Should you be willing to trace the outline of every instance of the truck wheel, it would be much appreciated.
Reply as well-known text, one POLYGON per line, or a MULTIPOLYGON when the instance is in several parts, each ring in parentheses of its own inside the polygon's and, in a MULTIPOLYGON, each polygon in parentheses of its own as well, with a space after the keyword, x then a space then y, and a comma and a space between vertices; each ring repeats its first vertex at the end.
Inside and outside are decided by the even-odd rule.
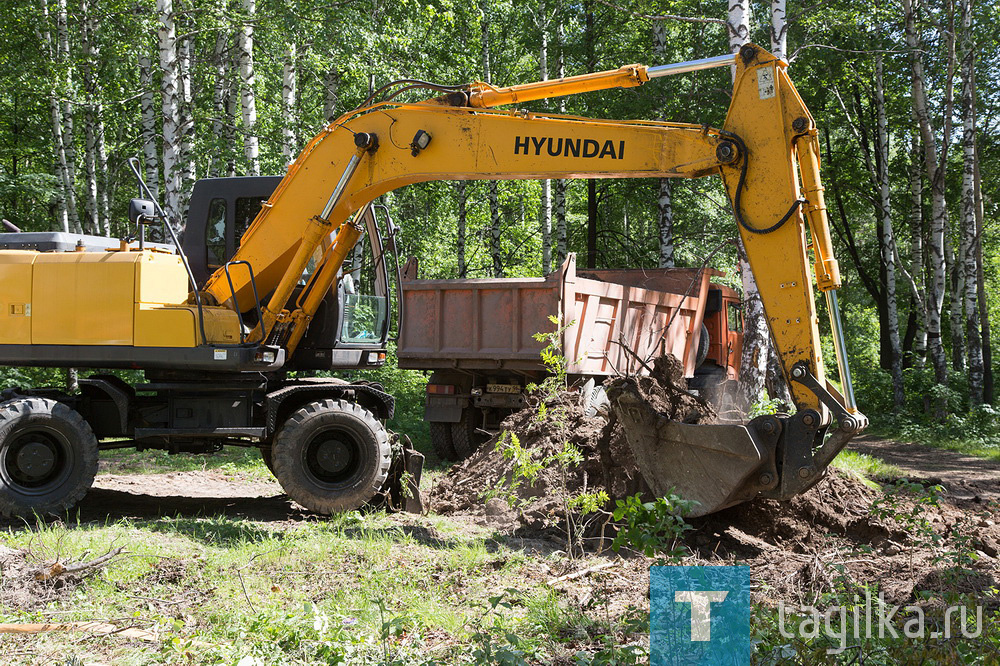
POLYGON ((705 363, 709 350, 710 339, 709 332, 705 323, 701 324, 695 368, 700 367, 705 363))
POLYGON ((273 475, 274 473, 272 450, 271 446, 262 446, 260 450, 263 462, 267 468, 273 475))
POLYGON ((457 460, 464 460, 473 454, 486 439, 477 432, 479 420, 479 413, 477 409, 467 407, 462 410, 460 422, 451 424, 452 439, 457 460))
POLYGON ((448 461, 454 461, 458 459, 456 453, 452 435, 452 424, 444 422, 429 422, 429 428, 431 441, 434 451, 441 460, 448 461))
POLYGON ((274 475, 290 498, 312 511, 325 514, 357 509, 375 497, 387 478, 391 460, 391 451, 386 430, 373 414, 359 405, 348 401, 328 399, 307 404, 292 414, 283 424, 274 439, 271 450, 274 475))
POLYGON ((98 442, 90 426, 78 412, 57 401, 39 398, 22 398, 0 404, 0 513, 7 516, 22 516, 60 514, 76 505, 93 484, 98 464, 98 442))

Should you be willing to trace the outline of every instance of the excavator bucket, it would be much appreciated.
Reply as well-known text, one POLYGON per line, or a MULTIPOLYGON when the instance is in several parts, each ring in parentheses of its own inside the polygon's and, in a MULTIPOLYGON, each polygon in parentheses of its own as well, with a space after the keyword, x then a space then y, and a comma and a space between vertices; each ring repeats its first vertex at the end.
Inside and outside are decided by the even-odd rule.
POLYGON ((655 496, 674 494, 694 504, 685 515, 689 517, 703 516, 750 499, 774 485, 774 450, 777 431, 781 427, 773 417, 754 421, 746 425, 687 424, 670 419, 660 413, 636 391, 633 382, 615 381, 608 389, 608 397, 621 424, 641 474, 655 496))

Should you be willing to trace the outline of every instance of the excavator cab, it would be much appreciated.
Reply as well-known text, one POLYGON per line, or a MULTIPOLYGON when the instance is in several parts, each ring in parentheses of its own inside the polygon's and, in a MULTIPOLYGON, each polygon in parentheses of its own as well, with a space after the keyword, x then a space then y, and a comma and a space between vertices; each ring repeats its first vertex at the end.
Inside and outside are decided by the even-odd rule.
MULTIPOLYGON (((362 217, 364 232, 347 256, 338 279, 324 296, 295 355, 284 364, 285 370, 333 370, 377 367, 384 364, 391 327, 391 299, 398 266, 390 238, 394 228, 387 215, 377 215, 373 206, 362 217)), ((280 182, 282 177, 261 176, 201 179, 196 183, 191 198, 186 232, 182 243, 199 286, 203 285, 212 274, 226 265, 240 247, 240 240, 280 182)), ((293 303, 300 296, 322 259, 322 254, 331 239, 315 251, 293 294, 293 303)), ((248 325, 256 324, 253 310, 243 314, 248 325)))

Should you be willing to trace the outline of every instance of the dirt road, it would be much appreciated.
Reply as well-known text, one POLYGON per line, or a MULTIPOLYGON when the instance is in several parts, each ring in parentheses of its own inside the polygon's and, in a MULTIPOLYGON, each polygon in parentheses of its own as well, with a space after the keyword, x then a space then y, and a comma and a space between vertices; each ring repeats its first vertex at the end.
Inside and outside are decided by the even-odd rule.
POLYGON ((985 499, 1000 497, 1000 461, 988 460, 952 451, 917 444, 878 439, 871 436, 861 436, 849 445, 850 449, 881 459, 902 469, 913 480, 919 479, 943 485, 950 494, 959 499, 973 499, 978 497, 985 499))

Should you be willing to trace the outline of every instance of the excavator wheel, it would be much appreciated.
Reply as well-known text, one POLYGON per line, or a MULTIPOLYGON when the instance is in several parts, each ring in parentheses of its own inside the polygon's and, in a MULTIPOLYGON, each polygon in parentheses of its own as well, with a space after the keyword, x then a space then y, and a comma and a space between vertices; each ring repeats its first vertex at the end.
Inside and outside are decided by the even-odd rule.
POLYGON ((262 460, 265 465, 272 474, 274 474, 274 469, 273 460, 272 449, 270 445, 266 446, 262 446, 260 449, 262 460))
POLYGON ((0 404, 0 513, 6 516, 23 516, 61 514, 77 504, 93 484, 98 464, 98 442, 90 426, 78 412, 57 401, 40 398, 19 398, 0 404))
POLYGON ((344 400, 327 399, 306 404, 287 419, 275 436, 271 450, 274 475, 290 498, 311 511, 326 514, 357 509, 374 498, 384 485, 390 468, 391 450, 386 429, 373 414, 358 404, 344 400))
POLYGON ((452 436, 452 424, 445 422, 429 422, 430 439, 435 453, 442 461, 453 461, 458 460, 452 436))

